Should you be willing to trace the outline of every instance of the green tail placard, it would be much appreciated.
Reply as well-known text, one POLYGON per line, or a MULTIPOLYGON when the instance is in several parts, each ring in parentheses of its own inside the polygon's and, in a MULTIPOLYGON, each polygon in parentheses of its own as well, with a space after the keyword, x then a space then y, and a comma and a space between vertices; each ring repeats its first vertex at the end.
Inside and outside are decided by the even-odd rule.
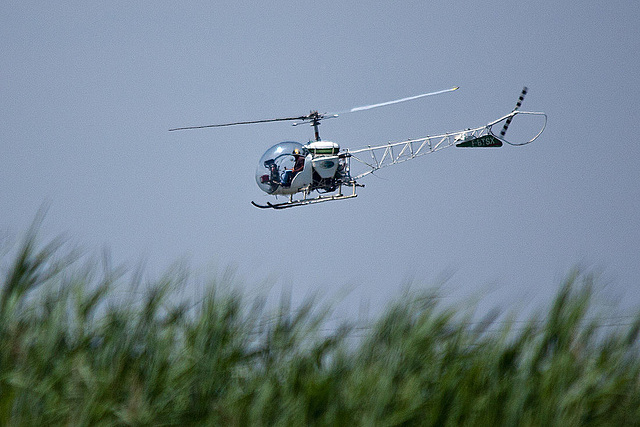
POLYGON ((492 135, 485 135, 480 137, 472 139, 456 144, 456 147, 466 148, 467 147, 474 148, 479 147, 477 148, 494 147, 500 147, 504 144, 502 142, 492 135))

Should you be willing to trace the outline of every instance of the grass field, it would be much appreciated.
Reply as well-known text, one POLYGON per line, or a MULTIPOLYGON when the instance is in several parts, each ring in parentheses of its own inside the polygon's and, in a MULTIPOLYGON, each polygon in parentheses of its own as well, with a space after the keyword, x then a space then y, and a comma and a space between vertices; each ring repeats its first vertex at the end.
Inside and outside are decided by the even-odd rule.
POLYGON ((589 274, 570 273, 544 316, 516 323, 488 317, 485 322, 471 322, 465 314, 444 306, 430 293, 417 293, 401 298, 359 333, 356 342, 348 325, 328 328, 328 311, 312 301, 290 308, 285 298, 276 313, 267 309, 263 299, 248 300, 239 293, 213 284, 200 302, 180 302, 175 296, 183 281, 179 274, 168 275, 151 284, 131 283, 144 291, 135 297, 115 298, 123 276, 116 270, 77 266, 71 256, 61 255, 59 242, 38 246, 33 230, 14 254, 4 256, 0 282, 0 424, 5 425, 445 425, 640 425, 640 362, 638 350, 639 317, 614 328, 603 327, 602 320, 590 316, 594 284, 589 274))

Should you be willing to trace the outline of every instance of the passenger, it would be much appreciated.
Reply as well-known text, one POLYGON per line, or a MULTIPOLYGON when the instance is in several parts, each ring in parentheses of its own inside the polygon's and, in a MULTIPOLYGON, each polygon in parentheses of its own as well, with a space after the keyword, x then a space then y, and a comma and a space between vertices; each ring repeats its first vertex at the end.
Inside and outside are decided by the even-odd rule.
POLYGON ((292 177, 292 170, 289 170, 285 168, 282 174, 281 179, 281 185, 284 187, 289 187, 291 183, 292 177))
POLYGON ((293 176, 297 175, 296 174, 304 169, 305 157, 301 155, 300 150, 296 148, 293 153, 295 161, 295 163, 293 169, 293 176))

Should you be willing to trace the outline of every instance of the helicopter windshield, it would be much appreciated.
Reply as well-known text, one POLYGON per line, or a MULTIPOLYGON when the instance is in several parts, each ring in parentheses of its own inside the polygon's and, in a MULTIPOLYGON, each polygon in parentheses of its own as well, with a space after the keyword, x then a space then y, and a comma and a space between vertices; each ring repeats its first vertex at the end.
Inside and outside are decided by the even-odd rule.
POLYGON ((285 170, 292 171, 295 164, 294 150, 298 149, 300 154, 305 155, 306 151, 301 143, 290 141, 285 141, 277 144, 269 148, 260 159, 256 171, 256 181, 259 187, 267 193, 271 194, 284 182, 285 170))

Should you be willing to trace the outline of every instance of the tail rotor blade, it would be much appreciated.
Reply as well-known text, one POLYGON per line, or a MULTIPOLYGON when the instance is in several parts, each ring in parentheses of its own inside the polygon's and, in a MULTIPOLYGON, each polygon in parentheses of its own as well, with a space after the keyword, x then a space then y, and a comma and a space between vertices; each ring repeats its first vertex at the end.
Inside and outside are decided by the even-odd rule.
MULTIPOLYGON (((519 98, 513 111, 518 111, 521 106, 524 99, 529 89, 525 86, 522 91, 519 98)), ((514 116, 510 116, 505 122, 505 123, 500 133, 500 137, 502 138, 504 137, 509 126, 514 116)))

